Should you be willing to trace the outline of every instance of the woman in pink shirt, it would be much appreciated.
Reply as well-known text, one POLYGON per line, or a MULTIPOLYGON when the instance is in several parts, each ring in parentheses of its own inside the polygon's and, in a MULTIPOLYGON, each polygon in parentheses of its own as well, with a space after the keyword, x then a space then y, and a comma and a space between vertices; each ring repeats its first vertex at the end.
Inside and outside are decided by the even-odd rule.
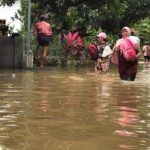
POLYGON ((118 52, 118 69, 121 80, 134 81, 137 73, 138 61, 138 57, 139 57, 141 53, 140 46, 140 40, 139 38, 135 36, 131 36, 131 29, 128 27, 123 27, 122 30, 122 38, 118 40, 113 49, 114 51, 118 52), (131 61, 127 61, 124 56, 121 49, 122 44, 124 44, 124 39, 128 37, 129 38, 133 46, 135 51, 136 51, 136 57, 135 59, 131 61))
POLYGON ((47 51, 51 38, 52 34, 52 29, 50 24, 46 21, 46 17, 43 15, 40 16, 40 21, 35 24, 34 33, 37 38, 37 46, 35 55, 35 59, 38 59, 40 56, 40 52, 39 54, 40 48, 41 47, 43 47, 43 51, 41 63, 40 67, 44 67, 46 59, 47 51))

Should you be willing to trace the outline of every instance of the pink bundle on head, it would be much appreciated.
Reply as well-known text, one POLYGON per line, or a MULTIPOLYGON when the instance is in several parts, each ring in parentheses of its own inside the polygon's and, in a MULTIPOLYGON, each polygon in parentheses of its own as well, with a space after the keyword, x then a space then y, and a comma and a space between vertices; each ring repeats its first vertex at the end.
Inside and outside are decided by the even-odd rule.
POLYGON ((131 35, 131 29, 128 27, 124 27, 123 26, 122 31, 125 30, 128 32, 129 36, 131 35))
POLYGON ((106 33, 102 32, 100 32, 97 36, 97 37, 101 37, 102 38, 107 39, 107 37, 106 33))

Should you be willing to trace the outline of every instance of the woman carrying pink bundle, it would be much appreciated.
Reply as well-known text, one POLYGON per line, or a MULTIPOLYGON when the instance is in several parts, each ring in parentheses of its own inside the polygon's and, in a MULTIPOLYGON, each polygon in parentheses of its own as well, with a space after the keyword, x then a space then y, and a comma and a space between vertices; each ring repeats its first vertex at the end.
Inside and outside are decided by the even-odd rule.
POLYGON ((140 49, 140 42, 139 38, 135 36, 131 36, 131 29, 128 27, 124 27, 122 30, 122 38, 118 40, 116 44, 113 49, 115 54, 115 52, 118 52, 118 67, 119 73, 121 80, 134 81, 136 77, 138 64, 138 58, 140 55, 141 54, 140 49))

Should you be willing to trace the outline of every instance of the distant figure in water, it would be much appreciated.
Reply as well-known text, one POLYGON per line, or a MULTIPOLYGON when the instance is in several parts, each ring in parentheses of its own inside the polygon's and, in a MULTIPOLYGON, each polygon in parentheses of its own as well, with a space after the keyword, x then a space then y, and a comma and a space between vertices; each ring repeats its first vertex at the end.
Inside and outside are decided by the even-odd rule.
POLYGON ((122 30, 122 38, 118 40, 116 44, 113 49, 115 54, 115 52, 118 52, 118 69, 121 80, 132 81, 134 81, 136 77, 138 65, 138 57, 139 57, 141 53, 140 46, 140 40, 139 38, 135 36, 131 36, 131 29, 128 27, 123 27, 122 30), (135 54, 135 58, 132 60, 128 61, 125 57, 125 55, 123 51, 122 45, 124 45, 121 43, 125 43, 127 45, 126 39, 128 39, 128 43, 130 43, 130 46, 131 44, 136 53, 135 54))
POLYGON ((145 65, 149 65, 150 63, 150 43, 149 42, 145 42, 145 43, 143 47, 143 51, 144 61, 145 65))

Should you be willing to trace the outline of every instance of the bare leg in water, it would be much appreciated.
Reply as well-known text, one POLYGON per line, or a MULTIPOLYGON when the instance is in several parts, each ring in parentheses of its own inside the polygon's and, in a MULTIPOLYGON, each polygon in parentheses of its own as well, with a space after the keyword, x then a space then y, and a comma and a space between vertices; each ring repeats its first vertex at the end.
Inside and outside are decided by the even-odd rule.
POLYGON ((44 67, 46 59, 47 51, 48 47, 46 45, 43 49, 43 52, 42 59, 40 67, 44 67))
POLYGON ((40 50, 40 46, 38 45, 36 49, 35 55, 35 59, 38 59, 40 56, 40 52, 39 54, 40 50))
POLYGON ((40 47, 41 46, 37 45, 36 50, 34 56, 34 60, 33 60, 36 65, 39 65, 40 61, 39 62, 40 54, 40 47))

